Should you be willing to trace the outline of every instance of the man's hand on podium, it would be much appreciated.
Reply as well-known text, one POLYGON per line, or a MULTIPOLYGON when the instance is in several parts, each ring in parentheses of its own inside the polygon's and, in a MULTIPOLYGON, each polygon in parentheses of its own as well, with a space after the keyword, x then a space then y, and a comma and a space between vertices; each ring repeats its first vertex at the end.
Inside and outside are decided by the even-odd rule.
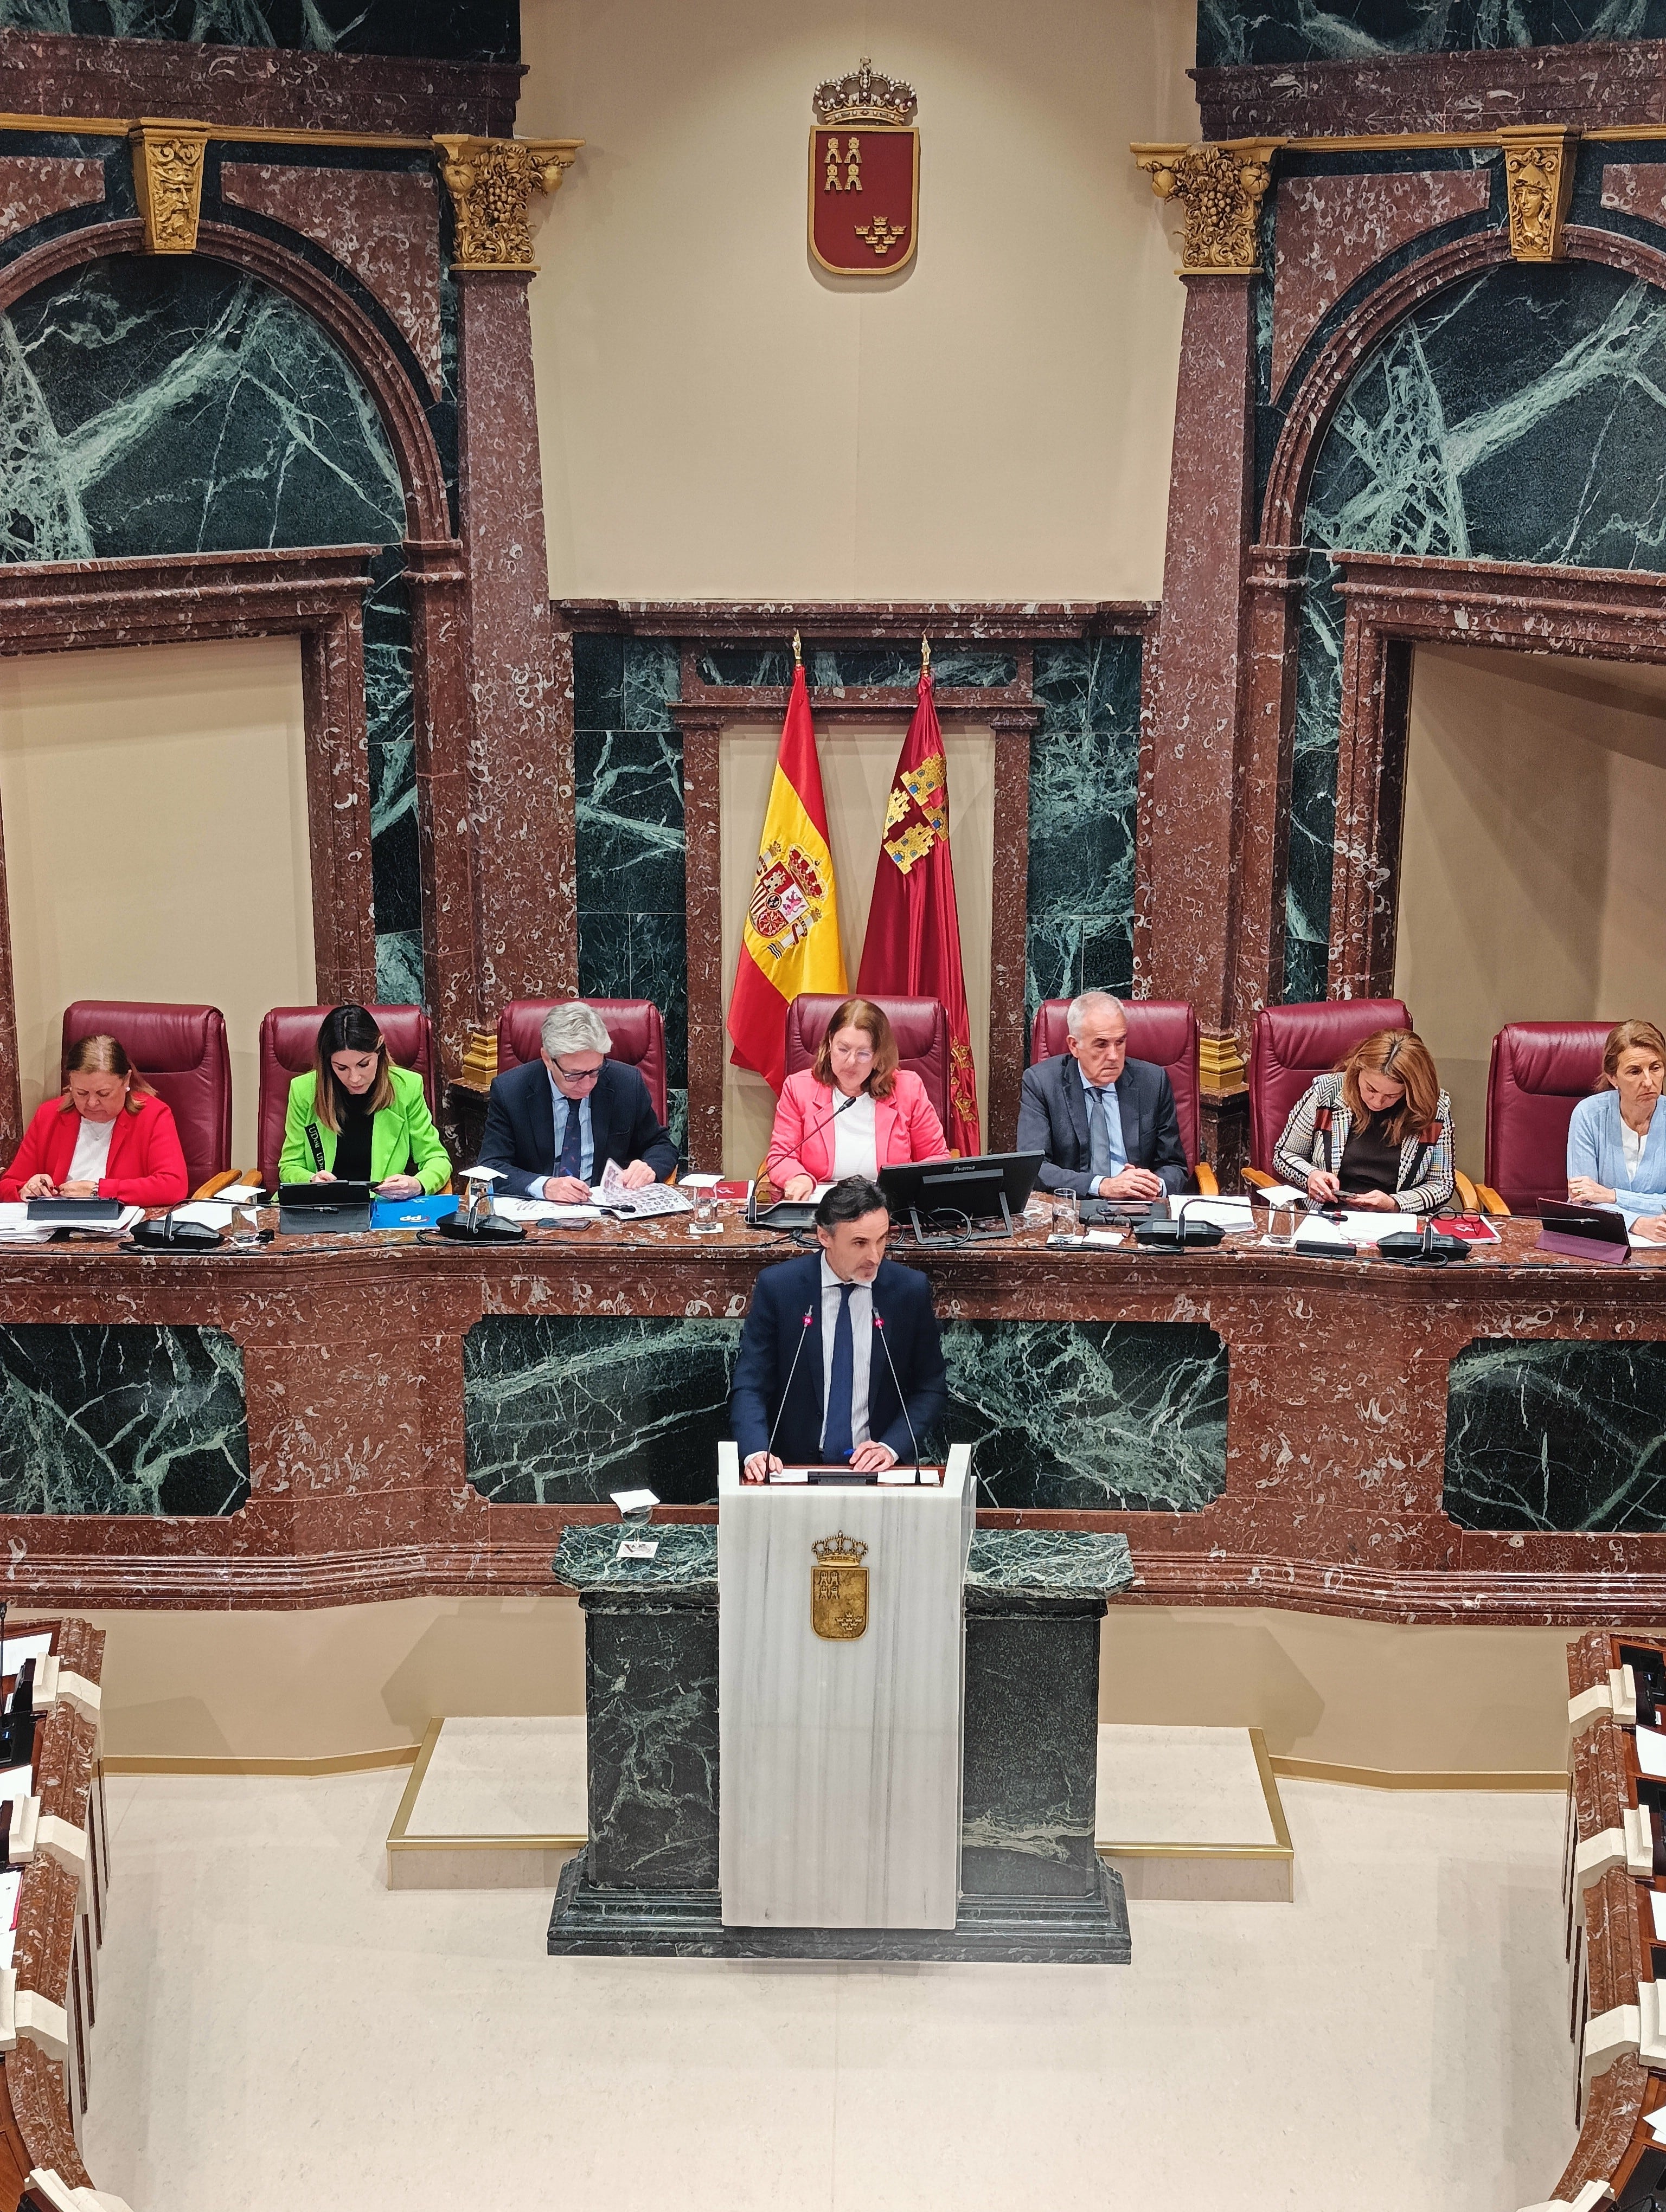
POLYGON ((884 1472, 897 1463, 897 1454, 883 1443, 870 1439, 855 1449, 851 1455, 849 1463, 853 1471, 858 1473, 873 1473, 884 1472))
POLYGON ((761 1451, 749 1455, 743 1464, 743 1480, 751 1483, 759 1483, 765 1480, 768 1474, 781 1471, 783 1463, 779 1457, 768 1451, 761 1451))

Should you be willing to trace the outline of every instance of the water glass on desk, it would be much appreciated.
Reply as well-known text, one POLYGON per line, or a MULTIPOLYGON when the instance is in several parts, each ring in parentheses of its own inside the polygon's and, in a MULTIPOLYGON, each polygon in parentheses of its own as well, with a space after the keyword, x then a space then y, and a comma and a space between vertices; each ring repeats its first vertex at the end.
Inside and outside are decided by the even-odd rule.
POLYGON ((714 1203, 708 1195, 697 1201, 688 1224, 688 1233, 695 1237, 723 1234, 724 1224, 717 1216, 714 1203))
POLYGON ((259 1211, 262 1201, 262 1194, 247 1200, 233 1203, 228 1240, 231 1248, 238 1249, 250 1249, 258 1247, 260 1240, 259 1211))
POLYGON ((1307 1209, 1298 1198, 1271 1198, 1268 1202, 1268 1228, 1264 1242, 1271 1249, 1288 1250, 1295 1247, 1298 1231, 1307 1209))
POLYGON ((1072 1190, 1061 1188, 1054 1193, 1054 1234, 1063 1236, 1074 1236, 1079 1233, 1079 1214, 1076 1194, 1072 1190))

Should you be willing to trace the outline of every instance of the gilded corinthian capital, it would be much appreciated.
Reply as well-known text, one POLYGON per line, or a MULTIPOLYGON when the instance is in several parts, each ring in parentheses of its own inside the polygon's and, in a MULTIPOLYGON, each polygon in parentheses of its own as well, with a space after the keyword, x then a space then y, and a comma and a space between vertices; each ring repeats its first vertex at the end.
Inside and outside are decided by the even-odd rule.
POLYGON ((1146 172, 1158 198, 1179 200, 1185 214, 1182 274, 1256 274, 1260 269, 1258 228, 1261 204, 1271 184, 1271 156, 1283 139, 1266 138, 1185 145, 1135 145, 1131 149, 1139 167, 1146 172))
POLYGON ((534 190, 554 195, 584 142, 497 139, 457 134, 436 134, 434 140, 441 175, 451 198, 455 218, 455 270, 534 270, 529 222, 530 202, 534 190))

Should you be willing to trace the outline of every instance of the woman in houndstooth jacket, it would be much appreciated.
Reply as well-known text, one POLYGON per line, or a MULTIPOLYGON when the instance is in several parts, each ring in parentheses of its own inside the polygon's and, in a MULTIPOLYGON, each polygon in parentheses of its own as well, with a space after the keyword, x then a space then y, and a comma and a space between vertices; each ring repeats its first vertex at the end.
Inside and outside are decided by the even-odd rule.
POLYGON ((1454 1186, 1454 1150, 1450 1103, 1426 1045, 1410 1030, 1379 1030, 1355 1045, 1335 1072, 1317 1077, 1292 1109, 1274 1153, 1273 1168, 1290 1183, 1324 1203, 1341 1200, 1351 1208, 1433 1213, 1449 1202, 1454 1186))

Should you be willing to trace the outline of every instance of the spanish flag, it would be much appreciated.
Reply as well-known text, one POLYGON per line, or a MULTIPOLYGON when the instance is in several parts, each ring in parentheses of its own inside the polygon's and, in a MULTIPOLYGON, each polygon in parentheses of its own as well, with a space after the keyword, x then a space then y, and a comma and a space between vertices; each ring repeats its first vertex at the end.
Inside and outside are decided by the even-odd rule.
POLYGON ((727 1023, 733 1064, 758 1072, 778 1093, 783 1084, 785 1015, 793 999, 802 992, 844 995, 847 988, 824 795, 803 666, 795 665, 749 904, 727 1023))

